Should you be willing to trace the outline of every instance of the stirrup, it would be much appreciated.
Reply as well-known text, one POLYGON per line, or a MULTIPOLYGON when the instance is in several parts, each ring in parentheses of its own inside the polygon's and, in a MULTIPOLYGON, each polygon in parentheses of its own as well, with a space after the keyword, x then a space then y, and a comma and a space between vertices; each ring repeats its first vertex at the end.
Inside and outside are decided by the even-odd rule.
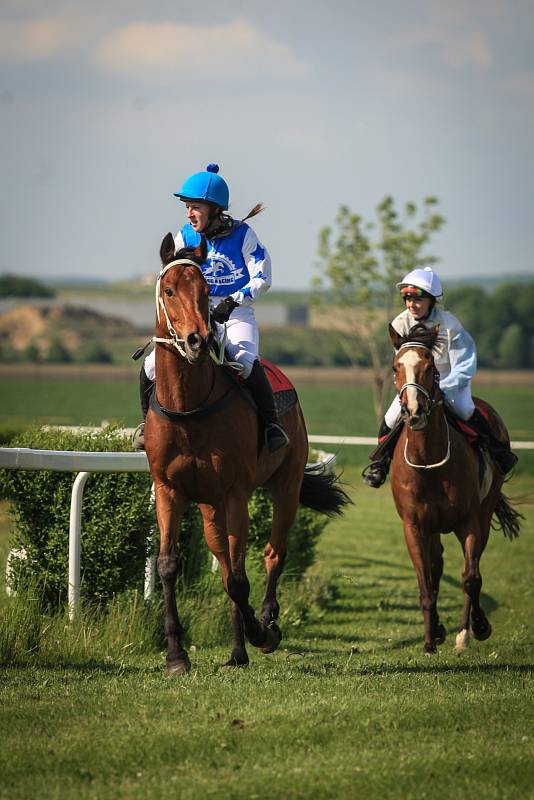
POLYGON ((145 450, 144 441, 144 421, 138 425, 133 434, 131 440, 131 445, 133 449, 138 450, 145 450))
POLYGON ((384 484, 388 473, 388 465, 382 461, 375 461, 365 467, 365 468, 362 472, 363 482, 367 485, 373 488, 378 488, 384 484))
POLYGON ((288 436, 280 424, 274 422, 267 425, 265 429, 265 439, 268 451, 273 453, 283 448, 288 446, 290 441, 288 436))

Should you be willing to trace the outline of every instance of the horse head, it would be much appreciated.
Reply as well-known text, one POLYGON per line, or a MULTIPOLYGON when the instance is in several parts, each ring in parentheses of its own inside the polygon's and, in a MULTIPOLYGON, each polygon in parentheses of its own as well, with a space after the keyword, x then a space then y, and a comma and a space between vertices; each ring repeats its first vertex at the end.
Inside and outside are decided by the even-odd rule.
POLYGON ((411 328, 407 336, 401 337, 390 324, 389 329, 390 338, 397 352, 393 360, 394 381, 401 405, 401 416, 412 430, 421 430, 426 426, 432 408, 440 401, 442 396, 439 387, 439 374, 435 366, 432 351, 438 337, 439 325, 427 330, 421 323, 411 328))
POLYGON ((164 340, 173 345, 191 363, 201 362, 208 357, 213 338, 209 318, 209 287, 202 273, 201 266, 206 260, 207 246, 204 237, 197 248, 189 247, 176 251, 172 234, 168 233, 162 241, 160 252, 162 266, 156 288, 156 300, 158 320, 158 335, 170 334, 171 338, 164 340))

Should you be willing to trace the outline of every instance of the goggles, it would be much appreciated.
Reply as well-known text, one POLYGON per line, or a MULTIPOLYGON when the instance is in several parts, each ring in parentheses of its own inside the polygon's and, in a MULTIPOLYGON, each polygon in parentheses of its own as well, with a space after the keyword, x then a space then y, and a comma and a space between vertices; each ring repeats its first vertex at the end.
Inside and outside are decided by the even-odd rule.
POLYGON ((409 286, 403 286, 400 291, 404 299, 421 299, 430 295, 419 287, 409 286))

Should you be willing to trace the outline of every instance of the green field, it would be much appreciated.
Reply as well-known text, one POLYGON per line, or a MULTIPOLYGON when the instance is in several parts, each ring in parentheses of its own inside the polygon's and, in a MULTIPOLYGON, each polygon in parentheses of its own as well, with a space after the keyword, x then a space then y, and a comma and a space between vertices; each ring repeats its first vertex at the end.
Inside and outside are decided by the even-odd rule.
MULTIPOLYGON (((28 797, 107 800, 146 798, 417 798, 533 798, 534 720, 534 643, 532 565, 534 557, 532 480, 516 479, 508 493, 532 498, 520 506, 527 519, 521 537, 512 544, 494 532, 482 563, 484 607, 495 632, 487 642, 476 642, 460 658, 454 654, 452 634, 434 657, 424 656, 416 583, 387 486, 379 492, 360 487, 352 493, 356 503, 342 520, 330 523, 320 545, 319 573, 337 587, 337 597, 331 608, 313 616, 299 628, 285 628, 281 649, 269 657, 252 652, 250 668, 230 673, 218 667, 228 653, 218 647, 192 650, 193 672, 171 682, 163 677, 163 654, 133 655, 129 637, 109 655, 100 652, 56 660, 32 655, 26 663, 4 667, 2 674, 0 713, 3 739, 0 751, 0 798, 22 800, 28 797)), ((440 614, 449 631, 453 632, 461 611, 459 544, 447 536, 440 614)), ((347 469, 347 479, 356 485, 355 469, 347 469)))
MULTIPOLYGON (((534 592, 531 573, 534 560, 534 478, 523 466, 506 486, 506 493, 526 517, 519 539, 511 543, 495 531, 482 560, 483 604, 494 630, 487 642, 476 642, 460 657, 453 652, 454 632, 461 613, 461 554, 454 536, 445 537, 445 570, 439 610, 450 635, 435 657, 422 655, 422 625, 417 598, 417 587, 388 485, 376 492, 361 485, 358 465, 369 448, 345 448, 338 453, 354 504, 341 519, 330 522, 319 544, 319 559, 312 572, 331 587, 331 602, 300 623, 281 617, 284 639, 278 652, 266 657, 250 649, 250 668, 231 673, 219 667, 228 654, 227 649, 195 646, 195 628, 188 632, 193 670, 189 675, 169 682, 163 675, 164 652, 141 652, 129 627, 107 652, 81 632, 71 655, 49 641, 47 651, 31 653, 3 666, 0 679, 0 724, 4 735, 0 752, 0 799, 20 800, 37 795, 44 800, 152 800, 212 798, 426 798, 534 798, 534 592)), ((6 425, 33 419, 44 422, 98 423, 105 417, 130 426, 138 419, 136 384, 17 380, 5 384, 0 406, 6 425)), ((375 430, 368 389, 298 387, 310 432, 369 436, 375 430)), ((508 421, 513 438, 534 439, 530 389, 506 388, 483 392, 508 421)), ((0 569, 2 573, 10 527, 3 506, 0 510, 0 569)), ((8 606, 0 599, 0 616, 8 606)), ((523 451, 521 464, 530 462, 523 451)))

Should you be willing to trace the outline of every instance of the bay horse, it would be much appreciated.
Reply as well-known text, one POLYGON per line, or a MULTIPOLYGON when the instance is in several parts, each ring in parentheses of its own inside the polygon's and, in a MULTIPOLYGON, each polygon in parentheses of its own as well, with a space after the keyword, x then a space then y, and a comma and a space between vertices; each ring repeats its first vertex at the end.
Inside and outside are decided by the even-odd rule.
POLYGON ((166 672, 169 677, 189 671, 191 664, 182 642, 183 634, 177 610, 175 587, 178 567, 176 549, 182 517, 190 501, 199 504, 207 546, 219 562, 223 586, 232 601, 233 645, 227 666, 246 666, 249 662, 244 639, 264 653, 272 653, 280 644, 281 632, 276 623, 280 611, 275 591, 284 563, 288 533, 300 503, 328 514, 339 513, 349 500, 333 475, 307 469, 308 441, 304 419, 298 400, 282 417, 291 444, 272 454, 260 443, 258 414, 234 377, 215 360, 214 337, 210 323, 209 287, 199 266, 206 260, 206 243, 176 252, 171 233, 163 237, 160 252, 162 266, 156 288, 157 323, 153 340, 156 344, 156 382, 145 424, 145 448, 155 489, 156 516, 161 536, 157 564, 165 598, 166 672), (273 514, 271 535, 264 552, 264 565, 268 577, 259 620, 249 602, 250 587, 244 567, 249 524, 248 501, 255 487, 265 486, 272 496, 273 514))
MULTIPOLYGON (((453 531, 462 545, 464 556, 464 569, 462 575, 464 598, 463 613, 456 640, 457 652, 467 648, 470 629, 475 639, 486 640, 492 633, 491 625, 479 603, 482 581, 479 563, 488 540, 493 515, 509 540, 519 534, 520 516, 511 506, 501 491, 505 477, 499 468, 486 458, 482 469, 476 453, 464 435, 449 422, 445 413, 442 394, 432 352, 436 342, 439 328, 426 329, 421 325, 414 326, 406 337, 401 337, 390 324, 389 333, 396 352, 393 362, 394 381, 401 403, 401 413, 404 424, 394 451, 391 470, 391 487, 397 511, 402 520, 407 548, 416 572, 424 624, 424 652, 433 653, 446 638, 446 630, 439 618, 437 604, 440 581, 443 570, 443 549, 439 534, 453 531)), ((506 427, 495 410, 484 404, 491 428, 501 441, 509 442, 506 427)))

